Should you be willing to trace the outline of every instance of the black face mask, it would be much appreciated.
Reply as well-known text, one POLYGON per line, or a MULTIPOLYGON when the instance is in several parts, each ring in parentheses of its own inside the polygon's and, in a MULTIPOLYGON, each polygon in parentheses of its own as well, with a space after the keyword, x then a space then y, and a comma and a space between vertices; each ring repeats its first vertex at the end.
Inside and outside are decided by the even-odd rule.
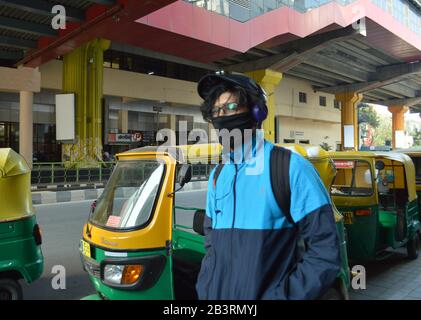
POLYGON ((241 129, 239 130, 243 131, 246 129, 251 129, 255 124, 251 117, 250 113, 239 113, 241 114, 236 114, 228 116, 224 116, 213 118, 212 121, 214 128, 219 130, 226 129, 230 131, 234 129, 241 129))
MULTIPOLYGON (((244 130, 248 129, 252 129, 255 124, 251 117, 250 113, 242 113, 240 114, 236 114, 229 116, 225 116, 214 118, 212 120, 213 125, 215 129, 219 130, 226 129, 230 132, 235 129, 239 129, 242 133, 242 142, 245 139, 244 134, 244 130)), ((224 151, 229 151, 230 149, 234 149, 234 138, 230 135, 230 148, 224 151)), ((218 137, 221 145, 223 142, 223 137, 220 133, 218 137)))

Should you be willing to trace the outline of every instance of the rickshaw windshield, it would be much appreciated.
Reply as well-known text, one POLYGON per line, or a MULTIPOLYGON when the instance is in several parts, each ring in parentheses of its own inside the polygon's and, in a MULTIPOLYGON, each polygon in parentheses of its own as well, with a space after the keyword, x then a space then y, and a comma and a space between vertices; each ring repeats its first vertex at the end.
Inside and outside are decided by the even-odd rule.
POLYGON ((164 162, 157 159, 155 160, 122 161, 118 162, 102 195, 98 200, 94 211, 91 215, 90 220, 93 224, 115 229, 126 229, 139 228, 147 224, 152 213, 163 179, 165 168, 164 162))
POLYGON ((348 196, 352 197, 369 196, 373 195, 373 182, 370 165, 367 161, 359 160, 333 160, 337 169, 337 173, 330 191, 332 196, 348 196))

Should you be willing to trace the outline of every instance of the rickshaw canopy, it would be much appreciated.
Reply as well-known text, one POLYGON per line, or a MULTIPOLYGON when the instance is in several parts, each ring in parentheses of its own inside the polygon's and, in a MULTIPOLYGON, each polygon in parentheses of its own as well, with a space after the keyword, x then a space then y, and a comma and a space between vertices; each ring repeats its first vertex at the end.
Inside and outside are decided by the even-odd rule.
POLYGON ((336 152, 330 152, 331 158, 346 159, 361 160, 366 159, 383 160, 400 163, 403 166, 405 175, 406 187, 408 191, 408 200, 411 201, 417 199, 416 187, 415 178, 415 167, 411 159, 407 154, 398 152, 383 152, 361 151, 338 151, 336 152))
POLYGON ((334 179, 336 174, 336 169, 330 157, 328 152, 321 147, 317 145, 310 145, 288 144, 278 144, 281 146, 292 151, 297 153, 301 155, 307 159, 311 162, 318 172, 327 190, 329 190, 330 186, 334 179))
POLYGON ((199 162, 206 163, 212 159, 217 164, 219 159, 221 155, 222 147, 219 143, 214 143, 212 144, 198 144, 188 145, 166 146, 148 146, 130 150, 116 155, 117 159, 120 159, 130 157, 144 156, 149 154, 152 156, 161 154, 170 156, 180 163, 197 163, 199 162))
POLYGON ((30 180, 31 170, 23 157, 11 149, 9 148, 0 148, 0 222, 13 220, 22 218, 33 214, 32 197, 31 198, 30 180))

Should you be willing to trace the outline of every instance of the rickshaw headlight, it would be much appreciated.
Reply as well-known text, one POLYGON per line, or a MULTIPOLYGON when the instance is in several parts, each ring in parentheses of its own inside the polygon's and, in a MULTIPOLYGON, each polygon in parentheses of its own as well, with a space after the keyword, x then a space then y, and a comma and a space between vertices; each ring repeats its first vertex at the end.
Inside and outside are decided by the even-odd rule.
POLYGON ((104 270, 104 281, 115 284, 122 285, 131 285, 137 282, 139 279, 143 270, 143 266, 139 265, 105 265, 104 270))
POLYGON ((120 265, 106 265, 104 268, 104 280, 115 284, 121 284, 121 280, 122 280, 124 268, 126 266, 120 265))

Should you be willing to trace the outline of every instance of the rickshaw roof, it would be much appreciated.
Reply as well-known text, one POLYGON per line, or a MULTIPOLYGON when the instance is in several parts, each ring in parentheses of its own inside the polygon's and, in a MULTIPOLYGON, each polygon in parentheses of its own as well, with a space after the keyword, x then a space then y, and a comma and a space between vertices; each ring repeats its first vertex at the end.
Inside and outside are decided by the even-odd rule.
POLYGON ((413 163, 409 156, 404 153, 396 152, 368 151, 336 151, 334 152, 330 152, 330 155, 333 157, 360 158, 383 158, 392 160, 403 163, 405 166, 413 166, 413 163))
POLYGON ((410 201, 417 198, 416 190, 415 173, 415 167, 413 162, 409 156, 405 153, 392 151, 386 152, 362 151, 339 151, 335 152, 330 152, 331 158, 356 159, 373 158, 371 159, 381 158, 391 160, 402 163, 405 169, 405 175, 407 182, 408 193, 410 201))
POLYGON ((28 173, 31 171, 28 165, 23 157, 10 148, 0 148, 0 179, 2 178, 14 176, 23 174, 28 173))
POLYGON ((314 145, 306 144, 306 145, 290 143, 287 143, 283 144, 277 144, 280 146, 290 150, 294 152, 296 152, 305 157, 309 159, 316 159, 318 158, 325 159, 330 157, 328 152, 318 145, 314 145))
POLYGON ((421 155, 421 147, 411 147, 413 148, 399 149, 394 150, 394 152, 404 153, 410 155, 417 155, 417 156, 421 155))
POLYGON ((141 156, 146 154, 161 155, 168 155, 180 162, 187 162, 204 160, 206 161, 210 159, 217 159, 221 156, 222 146, 218 143, 213 143, 211 144, 199 144, 187 145, 165 146, 148 146, 130 150, 123 153, 116 154, 117 158, 129 156, 131 157, 136 156, 141 156))

